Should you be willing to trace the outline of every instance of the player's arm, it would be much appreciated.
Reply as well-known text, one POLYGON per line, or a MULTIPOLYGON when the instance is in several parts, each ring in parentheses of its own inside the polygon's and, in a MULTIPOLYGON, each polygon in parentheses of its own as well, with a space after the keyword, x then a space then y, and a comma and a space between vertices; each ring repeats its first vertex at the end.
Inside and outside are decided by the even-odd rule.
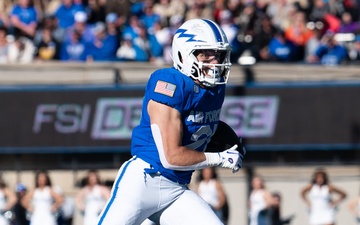
POLYGON ((205 154, 204 153, 193 150, 181 145, 182 136, 183 130, 180 113, 175 109, 166 105, 150 100, 148 104, 148 111, 150 118, 152 128, 152 132, 160 155, 161 162, 166 166, 171 167, 171 165, 175 166, 188 166, 200 163, 206 160, 205 154))
POLYGON ((194 150, 181 145, 183 130, 180 113, 176 109, 150 99, 147 108, 150 119, 152 134, 158 150, 161 162, 165 168, 175 170, 185 171, 201 169, 212 166, 219 166, 232 169, 234 173, 237 172, 241 166, 239 164, 239 153, 236 149, 237 145, 234 146, 222 152, 212 153, 205 153, 194 150))

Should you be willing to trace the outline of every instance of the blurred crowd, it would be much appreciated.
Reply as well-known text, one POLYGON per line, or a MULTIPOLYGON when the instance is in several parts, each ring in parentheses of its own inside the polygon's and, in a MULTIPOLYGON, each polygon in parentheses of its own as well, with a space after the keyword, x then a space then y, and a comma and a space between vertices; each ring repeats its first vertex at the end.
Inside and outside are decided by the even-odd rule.
POLYGON ((73 61, 130 61, 160 63, 172 63, 170 51, 173 34, 183 21, 194 18, 206 18, 216 21, 223 29, 233 47, 231 62, 241 62, 241 57, 251 57, 254 62, 297 62, 313 64, 335 65, 360 62, 360 0, 204 0, 51 0, 1 0, 0 5, 0 63, 28 63, 35 60, 46 61, 50 60, 73 61))

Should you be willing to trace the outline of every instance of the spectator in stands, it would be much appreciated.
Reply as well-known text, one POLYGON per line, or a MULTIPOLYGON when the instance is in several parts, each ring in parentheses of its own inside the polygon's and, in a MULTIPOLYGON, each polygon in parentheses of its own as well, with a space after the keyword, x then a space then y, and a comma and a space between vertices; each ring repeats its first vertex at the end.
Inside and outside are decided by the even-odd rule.
POLYGON ((214 20, 214 16, 212 7, 213 7, 209 0, 196 0, 192 2, 189 2, 188 5, 189 9, 185 12, 185 20, 188 20, 196 18, 204 18, 212 20, 214 20))
POLYGON ((287 40, 283 31, 279 29, 276 33, 274 37, 270 42, 268 48, 269 46, 269 54, 268 59, 269 61, 282 62, 292 62, 296 60, 296 58, 298 51, 297 46, 291 41, 287 40))
POLYGON ((142 16, 140 16, 140 19, 143 23, 147 29, 147 32, 150 32, 151 29, 153 29, 153 27, 156 22, 161 20, 161 17, 157 14, 155 13, 153 9, 153 4, 151 0, 151 3, 145 4, 144 3, 144 8, 143 10, 144 12, 142 16))
POLYGON ((233 43, 235 40, 239 31, 239 28, 234 24, 232 20, 233 20, 231 12, 229 10, 225 9, 226 10, 221 10, 219 13, 219 24, 225 33, 228 39, 229 43, 233 43))
POLYGON ((36 49, 32 41, 28 38, 24 36, 18 35, 20 34, 15 34, 15 40, 9 44, 8 53, 8 59, 10 63, 29 63, 33 61, 34 57, 35 49, 36 49))
POLYGON ((337 207, 346 197, 346 193, 334 185, 330 184, 329 180, 328 175, 324 169, 320 168, 316 169, 312 176, 311 183, 301 190, 301 194, 302 198, 306 204, 309 209, 309 224, 320 224, 335 225, 335 215, 337 207), (338 195, 338 198, 334 199, 333 194, 338 195))
POLYGON ((118 47, 118 41, 116 36, 110 35, 107 34, 106 27, 104 23, 102 22, 98 22, 93 29, 93 32, 95 36, 94 40, 89 46, 89 51, 88 53, 91 57, 93 61, 111 61, 115 60, 116 51, 118 47))
POLYGON ((75 4, 73 0, 62 0, 62 3, 57 10, 56 9, 55 15, 58 21, 60 27, 65 29, 72 26, 75 22, 75 18, 74 17, 76 12, 80 12, 78 11, 84 12, 85 10, 85 8, 80 4, 75 4))
POLYGON ((17 198, 14 192, 9 188, 9 187, 8 188, 0 173, 0 224, 3 225, 9 225, 9 223, 8 219, 10 219, 11 218, 6 218, 6 215, 3 214, 7 212, 11 213, 7 216, 13 215, 11 211, 14 205, 16 204, 17 198))
POLYGON ((338 4, 337 1, 317 0, 315 0, 309 16, 311 22, 312 21, 325 20, 328 25, 328 30, 335 32, 339 29, 340 23, 340 19, 341 13, 332 12, 335 10, 336 11, 339 9, 335 9, 334 4, 338 4))
POLYGON ((97 225, 97 218, 104 206, 105 206, 106 202, 110 197, 110 189, 102 184, 98 172, 95 170, 90 170, 87 177, 86 181, 85 186, 83 186, 79 192, 76 197, 76 205, 82 213, 84 217, 83 224, 86 225, 97 225))
MULTIPOLYGON (((255 45, 254 38, 255 30, 259 29, 264 13, 256 8, 256 3, 251 1, 246 3, 244 7, 243 11, 237 20, 238 25, 240 29, 237 38, 239 42, 237 46, 235 44, 235 49, 240 49, 242 50, 233 50, 232 56, 237 51, 240 57, 244 55, 250 55, 257 59, 258 57, 258 46, 255 45)), ((236 58, 235 56, 231 58, 236 58)))
POLYGON ((106 0, 88 0, 88 4, 86 8, 86 13, 87 11, 88 18, 87 22, 90 24, 94 24, 98 22, 105 22, 106 12, 106 0))
POLYGON ((106 19, 105 20, 106 24, 106 28, 108 35, 116 37, 117 41, 118 42, 119 42, 121 37, 120 33, 120 29, 118 28, 123 24, 119 24, 122 22, 119 22, 119 18, 116 13, 110 13, 106 15, 106 19))
POLYGON ((266 10, 266 14, 271 18, 272 24, 274 26, 284 30, 289 26, 292 19, 294 12, 295 14, 295 9, 293 4, 286 0, 277 0, 273 1, 269 1, 269 4, 266 10))
POLYGON ((30 38, 33 38, 35 34, 38 22, 37 23, 38 18, 38 14, 34 6, 33 5, 33 1, 31 0, 18 0, 18 4, 14 5, 14 6, 10 14, 11 24, 14 28, 15 29, 14 33, 18 33, 22 35, 24 35, 30 38))
POLYGON ((126 36, 130 36, 132 39, 139 36, 140 26, 140 22, 138 16, 134 15, 131 15, 129 19, 124 28, 122 31, 122 37, 124 38, 126 36))
POLYGON ((23 199, 27 192, 27 190, 26 186, 21 183, 18 183, 16 186, 16 190, 17 200, 16 204, 15 204, 13 209, 16 216, 15 217, 15 225, 29 225, 29 221, 27 217, 26 216, 26 209, 22 204, 23 199))
POLYGON ((35 180, 35 189, 28 192, 24 198, 22 203, 27 210, 30 214, 30 225, 56 225, 57 213, 62 204, 63 200, 61 196, 53 189, 51 181, 49 176, 46 171, 41 171, 36 173, 35 180))
POLYGON ((58 60, 59 58, 60 51, 61 47, 60 43, 55 40, 52 35, 52 31, 50 27, 45 27, 41 29, 41 40, 36 46, 36 51, 35 55, 36 59, 43 61, 54 60, 58 60))
POLYGON ((151 34, 148 34, 147 31, 146 27, 140 23, 139 28, 139 36, 134 38, 133 40, 133 44, 135 48, 138 48, 141 53, 137 54, 138 58, 139 61, 142 61, 155 62, 160 58, 162 57, 162 47, 158 42, 155 36, 151 34))
POLYGON ((67 34, 66 35, 66 39, 69 39, 72 34, 72 33, 76 31, 77 33, 81 34, 81 38, 86 42, 93 42, 93 41, 95 37, 94 33, 92 32, 92 28, 91 26, 87 24, 87 16, 85 12, 79 11, 80 12, 76 12, 74 16, 75 22, 73 25, 66 30, 67 34))
POLYGON ((360 21, 360 1, 358 0, 352 0, 350 1, 344 1, 344 4, 345 10, 351 14, 354 21, 360 21))
POLYGON ((334 38, 334 33, 332 32, 327 32, 322 38, 322 39, 314 54, 308 56, 307 61, 309 63, 319 63, 323 65, 327 65, 332 66, 339 65, 344 62, 347 58, 348 57, 346 48, 339 44, 337 42, 334 38))
POLYGON ((355 62, 356 64, 360 62, 360 34, 359 34, 355 36, 355 40, 354 41, 349 49, 349 59, 352 61, 350 62, 355 62))
POLYGON ((261 18, 261 23, 259 27, 256 27, 258 28, 254 30, 254 45, 256 48, 256 52, 259 52, 255 55, 258 55, 257 60, 268 60, 269 56, 269 44, 270 42, 274 37, 277 31, 277 29, 273 26, 271 22, 271 18, 268 15, 264 14, 262 20, 261 18))
POLYGON ((295 13, 294 19, 291 23, 289 27, 285 30, 285 38, 293 43, 297 46, 297 57, 294 57, 294 60, 299 61, 304 59, 305 51, 305 47, 310 38, 312 38, 314 34, 312 30, 308 29, 307 25, 306 27, 307 21, 304 12, 299 11, 295 13))
POLYGON ((62 44, 60 56, 61 61, 86 61, 88 56, 88 46, 89 44, 82 39, 82 35, 77 31, 75 29, 75 31, 71 33, 71 37, 70 38, 65 40, 62 44))
POLYGON ((161 0, 155 3, 153 9, 154 13, 160 16, 160 23, 162 27, 169 27, 170 25, 170 20, 173 15, 177 14, 177 12, 179 9, 175 7, 174 1, 168 0, 161 0))
POLYGON ((58 25, 58 22, 55 16, 54 15, 46 14, 40 24, 40 26, 37 30, 35 36, 33 40, 35 45, 37 45, 41 42, 42 38, 42 29, 45 27, 49 28, 51 30, 51 34, 52 38, 58 42, 58 43, 62 43, 64 40, 66 35, 66 31, 64 28, 60 28, 58 25))
POLYGON ((8 32, 7 33, 7 29, 5 27, 1 27, 0 25, 0 64, 4 64, 8 62, 8 58, 9 44, 6 37, 8 32))
POLYGON ((326 17, 324 16, 330 13, 330 9, 329 6, 328 1, 324 0, 314 0, 313 5, 312 4, 310 15, 309 14, 310 21, 315 21, 322 20, 326 17))
POLYGON ((337 33, 356 33, 360 32, 360 22, 358 21, 353 21, 352 16, 349 12, 344 12, 341 16, 341 24, 338 30, 337 29, 337 33))
POLYGON ((324 20, 322 21, 318 21, 314 22, 312 21, 307 23, 307 27, 313 31, 313 36, 309 39, 305 45, 305 51, 304 62, 310 55, 314 55, 317 49, 321 42, 323 36, 327 28, 324 20))
POLYGON ((122 27, 126 22, 130 16, 130 12, 131 6, 133 3, 132 1, 126 0, 107 0, 106 3, 106 12, 109 13, 113 12, 116 13, 119 18, 118 19, 118 26, 120 26, 122 27))
POLYGON ((8 14, 8 10, 9 12, 12 8, 13 4, 12 0, 4 0, 0 1, 0 27, 10 28, 10 20, 8 14))
POLYGON ((270 221, 269 212, 269 208, 271 207, 272 201, 272 197, 270 193, 266 188, 264 182, 264 180, 259 176, 254 176, 252 179, 251 183, 251 187, 252 189, 249 197, 249 201, 248 205, 249 209, 249 215, 250 225, 269 225, 270 221))
POLYGON ((137 52, 139 52, 139 50, 135 49, 135 46, 133 46, 132 41, 132 39, 130 35, 125 35, 121 43, 119 48, 117 50, 116 54, 117 60, 122 61, 142 61, 136 57, 138 57, 137 54, 141 54, 137 52))

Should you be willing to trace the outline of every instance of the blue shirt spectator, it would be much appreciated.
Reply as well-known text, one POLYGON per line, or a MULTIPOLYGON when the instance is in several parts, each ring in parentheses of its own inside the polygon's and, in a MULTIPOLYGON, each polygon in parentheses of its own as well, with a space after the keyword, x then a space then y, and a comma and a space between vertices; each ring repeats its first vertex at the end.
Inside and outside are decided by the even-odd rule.
POLYGON ((32 38, 35 34, 37 25, 37 21, 38 17, 37 12, 35 8, 31 3, 30 0, 19 0, 17 5, 14 6, 10 14, 11 24, 16 28, 15 33, 16 32, 20 31, 20 34, 27 35, 27 36, 32 38))
POLYGON ((332 66, 341 64, 348 57, 346 48, 337 43, 335 39, 334 38, 334 34, 332 33, 328 33, 323 36, 323 37, 318 47, 313 55, 311 55, 307 58, 307 62, 310 63, 319 63, 323 65, 330 65, 332 66))
POLYGON ((146 5, 145 4, 144 13, 141 17, 140 15, 140 19, 144 24, 145 26, 148 30, 152 28, 156 22, 161 20, 161 16, 153 12, 153 5, 146 5))
POLYGON ((23 7, 19 5, 15 5, 12 10, 11 15, 12 16, 17 16, 20 21, 21 22, 27 25, 29 25, 33 23, 37 23, 37 13, 34 7, 33 6, 23 7))
POLYGON ((285 38, 283 31, 279 31, 275 36, 275 37, 270 40, 269 47, 269 60, 272 61, 290 62, 294 60, 295 58, 297 49, 295 44, 285 38))
POLYGON ((89 50, 88 52, 94 61, 111 61, 115 60, 116 56, 116 52, 118 45, 118 41, 116 36, 107 34, 105 24, 101 22, 98 22, 95 26, 93 31, 95 35, 95 39, 89 46, 89 50))
POLYGON ((318 49, 316 50, 315 54, 319 59, 320 57, 320 63, 324 65, 338 65, 342 63, 347 57, 347 52, 345 48, 343 46, 339 45, 328 46, 324 45, 320 45, 318 49))
POLYGON ((139 55, 138 53, 136 55, 140 57, 143 56, 142 60, 140 61, 149 61, 151 62, 156 60, 156 58, 162 57, 162 47, 158 42, 155 36, 153 35, 148 34, 147 31, 146 27, 142 25, 142 26, 138 27, 140 28, 139 32, 139 36, 134 38, 133 41, 133 46, 138 52, 142 51, 143 52, 139 55))
POLYGON ((95 37, 92 31, 92 27, 95 25, 90 25, 86 23, 87 19, 87 16, 85 12, 80 11, 75 13, 75 22, 71 27, 67 28, 66 33, 66 39, 70 39, 72 35, 72 33, 76 31, 77 32, 82 35, 81 36, 82 40, 86 42, 93 42, 95 37))
POLYGON ((85 61, 87 60, 88 52, 88 45, 86 42, 81 39, 81 35, 77 32, 73 32, 71 38, 64 41, 61 48, 60 59, 63 61, 85 61))
POLYGON ((73 0, 62 0, 62 3, 57 10, 56 9, 55 15, 58 20, 59 24, 59 27, 63 28, 67 28, 71 26, 75 23, 75 18, 74 20, 75 13, 80 11, 85 12, 85 8, 80 4, 75 4, 74 5, 73 0))
POLYGON ((122 36, 123 38, 128 37, 135 38, 139 36, 140 24, 142 22, 140 22, 138 17, 134 15, 132 15, 129 19, 128 23, 125 26, 122 31, 122 36))

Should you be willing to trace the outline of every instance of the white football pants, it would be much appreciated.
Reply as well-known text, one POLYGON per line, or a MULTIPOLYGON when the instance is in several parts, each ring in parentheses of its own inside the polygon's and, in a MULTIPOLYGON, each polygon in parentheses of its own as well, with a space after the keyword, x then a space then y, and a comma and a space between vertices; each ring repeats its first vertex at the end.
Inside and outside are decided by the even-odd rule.
POLYGON ((178 184, 160 175, 150 175, 144 172, 144 168, 150 168, 150 165, 141 159, 134 157, 122 165, 118 173, 112 189, 111 197, 104 208, 98 219, 98 225, 140 225, 144 220, 148 218, 156 224, 167 225, 187 225, 191 224, 202 225, 221 225, 223 224, 215 214, 207 203, 199 196, 185 185, 178 184))

